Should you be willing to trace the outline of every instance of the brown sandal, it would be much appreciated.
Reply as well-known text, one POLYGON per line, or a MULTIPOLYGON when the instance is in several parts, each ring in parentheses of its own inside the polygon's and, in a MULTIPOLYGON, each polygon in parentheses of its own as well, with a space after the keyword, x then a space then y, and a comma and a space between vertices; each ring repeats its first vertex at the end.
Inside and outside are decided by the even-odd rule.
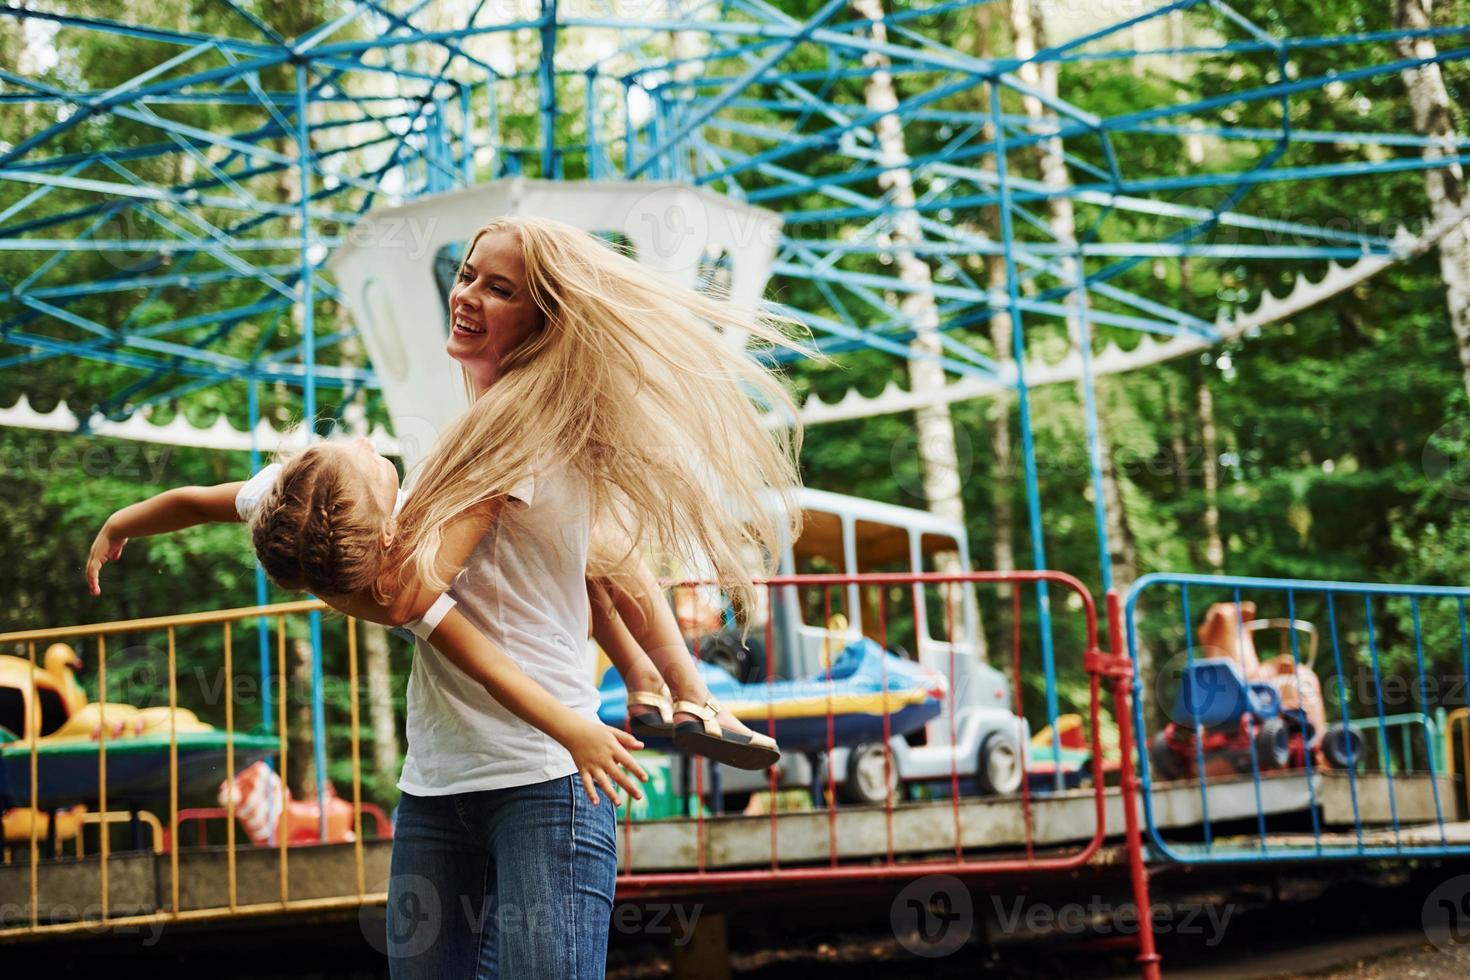
POLYGON ((675 747, 682 751, 701 755, 712 760, 741 769, 754 771, 767 769, 779 761, 780 752, 775 741, 768 736, 756 733, 749 734, 724 730, 715 718, 723 708, 711 695, 702 705, 687 701, 677 701, 674 705, 674 713, 686 713, 698 716, 700 721, 684 721, 675 723, 673 738, 675 747))
POLYGON ((641 737, 670 738, 674 734, 672 694, 665 683, 658 692, 630 692, 628 696, 628 720, 632 733, 641 737))

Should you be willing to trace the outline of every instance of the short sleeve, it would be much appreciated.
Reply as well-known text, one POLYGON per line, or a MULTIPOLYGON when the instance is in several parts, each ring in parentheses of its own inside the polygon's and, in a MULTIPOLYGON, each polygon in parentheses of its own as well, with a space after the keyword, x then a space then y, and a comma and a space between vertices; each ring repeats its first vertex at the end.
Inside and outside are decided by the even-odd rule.
POLYGON ((282 469, 281 463, 274 463, 265 467, 248 480, 237 493, 236 508, 241 520, 248 522, 264 498, 275 484, 282 469))
POLYGON ((528 505, 533 504, 535 491, 535 474, 528 474, 524 479, 508 491, 508 496, 519 500, 528 505))

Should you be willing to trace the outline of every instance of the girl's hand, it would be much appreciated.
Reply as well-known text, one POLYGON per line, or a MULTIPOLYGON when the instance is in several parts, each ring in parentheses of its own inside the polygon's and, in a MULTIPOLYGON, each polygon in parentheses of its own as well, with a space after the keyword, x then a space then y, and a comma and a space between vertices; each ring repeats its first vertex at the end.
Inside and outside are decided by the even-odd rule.
POLYGON ((109 519, 98 533, 91 547, 85 571, 90 594, 94 596, 100 595, 99 573, 102 565, 108 561, 118 560, 129 538, 115 535, 109 519))
POLYGON ((628 774, 632 774, 645 783, 649 776, 631 755, 630 750, 642 748, 644 743, 624 731, 578 716, 571 730, 562 740, 577 765, 583 786, 595 806, 599 803, 595 786, 601 786, 616 807, 618 801, 613 782, 623 787, 633 799, 642 799, 642 792, 628 774))

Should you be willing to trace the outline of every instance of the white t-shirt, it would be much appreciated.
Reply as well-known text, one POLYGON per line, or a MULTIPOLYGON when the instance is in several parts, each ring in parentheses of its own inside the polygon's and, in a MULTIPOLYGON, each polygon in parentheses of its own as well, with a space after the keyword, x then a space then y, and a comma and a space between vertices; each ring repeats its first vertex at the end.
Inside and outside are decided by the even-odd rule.
MULTIPOLYGON (((585 657, 589 610, 585 582, 590 526, 589 486, 579 469, 547 462, 535 475, 512 490, 496 524, 476 546, 448 591, 470 623, 561 703, 594 722, 599 701, 585 657)), ((573 774, 578 770, 567 750, 545 733, 515 716, 425 641, 419 639, 407 690, 407 752, 398 788, 413 795, 432 796, 526 785, 573 774)))
MULTIPOLYGON (((590 489, 579 469, 546 461, 537 473, 514 488, 493 529, 478 543, 448 591, 470 623, 562 703, 595 722, 599 698, 585 660, 588 613, 585 579, 590 527, 590 489)), ((418 640, 407 692, 407 751, 398 788, 413 795, 430 796, 520 786, 573 774, 578 770, 566 749, 548 735, 512 714, 482 687, 422 639, 418 640)), ((279 475, 275 463, 251 479, 237 497, 237 509, 245 520, 279 475)), ((399 508, 409 490, 399 493, 399 508)))

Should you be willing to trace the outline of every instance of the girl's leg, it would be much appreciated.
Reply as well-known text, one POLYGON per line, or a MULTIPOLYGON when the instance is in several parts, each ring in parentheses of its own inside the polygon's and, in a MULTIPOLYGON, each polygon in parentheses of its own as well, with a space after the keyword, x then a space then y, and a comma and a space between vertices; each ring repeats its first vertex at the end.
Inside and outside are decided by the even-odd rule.
MULTIPOLYGON (((695 666, 693 657, 680 632, 677 621, 661 595, 648 596, 636 583, 589 579, 589 596, 593 604, 593 621, 599 624, 597 639, 630 691, 655 691, 666 682, 675 700, 683 700, 702 705, 710 696, 708 688, 695 666), (633 616, 631 625, 625 616, 633 616), (635 638, 634 627, 641 639, 635 638)), ((726 709, 715 717, 723 730, 750 734, 751 730, 726 709)), ((695 720, 695 716, 677 712, 673 721, 695 720)))
POLYGON ((616 818, 613 803, 599 792, 599 803, 593 806, 575 774, 546 782, 487 793, 493 811, 489 819, 497 872, 494 918, 502 977, 522 980, 599 980, 604 976, 616 871, 616 818))
POLYGON ((390 976, 395 980, 438 980, 445 977, 492 979, 497 973, 476 968, 487 945, 492 950, 489 962, 494 964, 493 920, 481 912, 492 899, 495 882, 495 867, 489 847, 465 820, 465 795, 420 797, 405 793, 401 798, 391 855, 386 931, 390 976))
POLYGON ((602 581, 588 579, 587 586, 591 603, 593 630, 598 643, 622 678, 629 692, 658 692, 665 682, 664 676, 630 632, 618 612, 602 581))

